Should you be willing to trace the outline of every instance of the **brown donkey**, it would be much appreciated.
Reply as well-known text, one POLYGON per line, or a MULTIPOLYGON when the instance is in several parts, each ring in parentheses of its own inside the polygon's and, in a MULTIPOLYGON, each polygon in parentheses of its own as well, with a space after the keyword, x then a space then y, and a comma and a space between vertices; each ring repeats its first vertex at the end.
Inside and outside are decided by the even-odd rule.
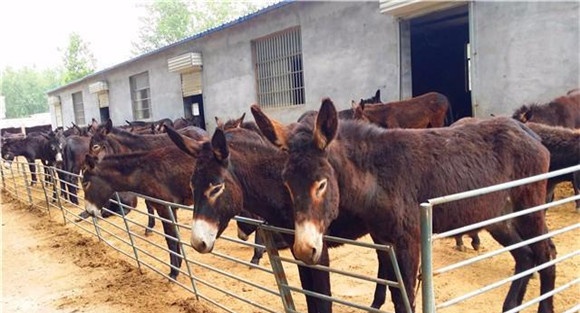
POLYGON ((379 103, 370 105, 366 105, 362 102, 354 106, 354 119, 360 119, 365 120, 385 128, 426 128, 443 127, 445 124, 445 118, 450 106, 447 97, 442 94, 435 92, 430 92, 425 94, 405 100, 386 103, 379 103))
MULTIPOLYGON (((283 179, 290 192, 293 203, 295 227, 294 255, 306 263, 315 264, 320 260, 324 247, 322 237, 339 214, 347 213, 360 219, 344 227, 367 229, 375 242, 394 245, 403 280, 410 302, 414 304, 414 292, 419 263, 420 235, 419 208, 421 202, 440 196, 479 188, 548 172, 549 152, 538 140, 529 135, 524 126, 508 118, 499 118, 456 127, 421 130, 384 129, 368 124, 338 120, 336 110, 330 99, 324 99, 315 122, 310 119, 290 129, 268 118, 257 105, 252 106, 252 113, 263 134, 272 142, 289 152, 289 158, 283 170, 283 179)), ((435 207, 433 211, 433 231, 437 233, 471 224, 504 214, 507 209, 520 210, 545 203, 546 184, 544 180, 535 183, 435 207)), ((486 227, 494 239, 504 246, 510 245, 547 233, 544 213, 540 211, 486 227)), ((550 260, 550 240, 543 240, 510 251, 515 261, 515 272, 519 273, 550 260)), ((504 311, 521 305, 531 274, 512 282, 503 305, 504 311)), ((541 294, 553 290, 555 282, 555 265, 540 270, 541 294)), ((377 253, 385 266, 379 265, 379 273, 392 280, 396 277, 388 257, 377 253)), ((390 287, 393 302, 397 313, 405 312, 401 291, 390 287)), ((538 311, 544 313, 553 312, 553 298, 549 297, 540 302, 538 311)))

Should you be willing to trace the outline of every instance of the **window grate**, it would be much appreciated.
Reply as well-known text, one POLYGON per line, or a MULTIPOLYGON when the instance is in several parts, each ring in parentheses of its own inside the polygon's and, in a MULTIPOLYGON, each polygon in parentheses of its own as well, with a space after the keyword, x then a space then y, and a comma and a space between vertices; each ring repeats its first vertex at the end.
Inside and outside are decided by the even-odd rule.
POLYGON ((304 104, 305 102, 303 68, 302 56, 301 33, 299 28, 293 28, 262 39, 256 40, 252 42, 254 54, 257 85, 257 89, 258 103, 264 107, 276 108, 304 104))

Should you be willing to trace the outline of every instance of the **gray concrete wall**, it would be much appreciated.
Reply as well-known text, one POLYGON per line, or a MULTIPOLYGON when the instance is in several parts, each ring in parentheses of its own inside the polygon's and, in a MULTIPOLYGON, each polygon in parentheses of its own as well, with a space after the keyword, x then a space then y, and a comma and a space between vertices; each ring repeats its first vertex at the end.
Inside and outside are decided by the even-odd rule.
POLYGON ((60 91, 53 95, 61 95, 63 106, 63 118, 66 126, 73 120, 71 94, 83 87, 87 120, 99 117, 96 95, 89 94, 87 85, 99 80, 107 80, 109 87, 110 115, 115 125, 124 124, 125 119, 132 120, 129 77, 145 71, 149 72, 152 102, 152 120, 168 117, 174 119, 183 115, 183 110, 180 81, 180 74, 168 72, 167 59, 184 53, 201 51, 203 58, 203 92, 206 126, 211 131, 215 127, 214 116, 224 119, 236 118, 245 112, 250 121, 249 106, 257 101, 254 69, 252 62, 251 41, 291 27, 300 26, 302 35, 306 104, 282 109, 266 110, 274 117, 285 123, 295 121, 305 110, 318 109, 322 97, 332 97, 339 109, 350 108, 350 100, 371 97, 377 89, 381 89, 383 100, 399 99, 398 73, 398 25, 394 18, 379 14, 378 2, 296 2, 228 28, 176 46, 164 51, 112 69, 93 79, 60 91))
POLYGON ((322 97, 330 96, 340 109, 349 108, 351 100, 370 97, 380 87, 384 99, 398 99, 398 50, 397 24, 394 19, 380 14, 377 2, 299 2, 284 7, 227 30, 212 35, 198 42, 203 52, 204 107, 208 130, 214 129, 214 115, 224 119, 240 117, 245 111, 249 116, 249 106, 257 101, 256 94, 255 75, 252 62, 251 41, 258 38, 299 25, 301 29, 302 39, 306 104, 282 109, 266 109, 267 113, 285 123, 295 121, 305 110, 318 109, 322 97))
POLYGON ((487 117, 491 114, 502 115, 510 115, 515 109, 524 104, 546 102, 579 86, 580 71, 579 66, 580 53, 578 44, 579 40, 579 2, 527 2, 472 2, 472 35, 471 42, 474 48, 473 96, 474 102, 474 115, 478 117, 487 117))

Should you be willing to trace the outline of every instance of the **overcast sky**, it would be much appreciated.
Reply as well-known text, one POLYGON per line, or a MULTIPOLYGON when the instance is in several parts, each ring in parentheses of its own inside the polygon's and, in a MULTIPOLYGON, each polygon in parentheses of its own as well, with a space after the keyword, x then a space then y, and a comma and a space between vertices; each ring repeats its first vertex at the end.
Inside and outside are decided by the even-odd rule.
POLYGON ((89 47, 97 61, 97 70, 131 59, 131 42, 136 41, 140 18, 144 9, 136 4, 145 2, 145 0, 14 0, 2 0, 0 4, 0 69, 10 66, 14 68, 20 68, 25 66, 41 68, 55 67, 62 64, 63 49, 67 46, 69 33, 77 32, 85 42, 89 42, 89 47))

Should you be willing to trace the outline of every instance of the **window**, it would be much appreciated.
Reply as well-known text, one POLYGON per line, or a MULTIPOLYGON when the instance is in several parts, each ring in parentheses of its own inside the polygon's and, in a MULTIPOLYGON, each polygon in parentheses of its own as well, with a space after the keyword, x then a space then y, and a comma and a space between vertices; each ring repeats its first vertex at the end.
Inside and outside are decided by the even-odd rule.
POLYGON ((130 82, 133 116, 134 120, 142 120, 151 118, 150 109, 150 97, 149 78, 147 72, 144 72, 130 77, 130 82))
POLYGON ((55 116, 56 122, 56 127, 63 126, 63 125, 62 106, 59 101, 59 103, 54 105, 55 116))
POLYGON ((301 33, 299 28, 293 28, 252 42, 255 63, 258 103, 264 107, 280 107, 303 104, 305 103, 304 84, 302 61, 301 33))
POLYGON ((76 125, 80 126, 85 124, 85 117, 83 99, 82 92, 72 93, 72 95, 74 115, 76 125))

